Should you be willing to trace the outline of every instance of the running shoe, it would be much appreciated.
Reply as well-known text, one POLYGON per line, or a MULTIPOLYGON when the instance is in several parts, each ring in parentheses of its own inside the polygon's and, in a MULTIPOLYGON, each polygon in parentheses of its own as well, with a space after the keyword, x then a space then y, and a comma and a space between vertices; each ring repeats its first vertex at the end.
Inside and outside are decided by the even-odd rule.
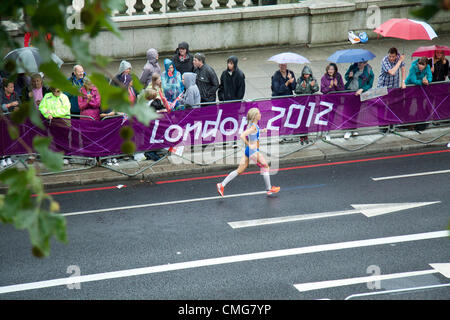
POLYGON ((274 193, 278 193, 280 191, 280 187, 274 186, 273 185, 271 189, 267 191, 267 195, 272 195, 274 193))
POLYGON ((224 188, 222 184, 220 183, 218 183, 217 186, 217 190, 220 196, 221 195, 223 198, 224 194, 224 188))

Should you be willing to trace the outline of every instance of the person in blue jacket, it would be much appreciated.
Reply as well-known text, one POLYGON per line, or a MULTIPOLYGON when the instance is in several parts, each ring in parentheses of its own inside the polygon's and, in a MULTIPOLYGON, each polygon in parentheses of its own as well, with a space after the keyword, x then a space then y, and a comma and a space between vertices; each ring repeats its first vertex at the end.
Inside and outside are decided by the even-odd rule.
POLYGON ((371 66, 370 66, 367 61, 364 62, 360 62, 352 64, 347 71, 345 75, 345 79, 347 82, 345 85, 346 90, 354 90, 356 91, 355 95, 359 95, 363 92, 367 91, 372 88, 374 79, 374 74, 371 66))
MULTIPOLYGON (((425 57, 421 57, 412 63, 408 76, 405 83, 407 85, 411 84, 416 85, 429 85, 432 81, 433 77, 430 66, 428 64, 428 59, 425 57)), ((420 132, 424 130, 428 127, 428 123, 422 123, 412 126, 412 130, 413 129, 420 132)), ((421 112, 420 108, 415 112, 421 112)))
POLYGON ((295 76, 293 72, 287 69, 287 64, 279 64, 279 70, 275 72, 271 79, 271 88, 273 97, 282 96, 288 96, 292 95, 296 87, 296 81, 295 76))
POLYGON ((432 82, 433 77, 430 66, 428 64, 428 60, 426 57, 422 57, 413 62, 406 80, 406 84, 420 85, 425 84, 423 85, 427 85, 432 82))
MULTIPOLYGON (((73 67, 73 71, 71 75, 68 79, 77 90, 80 90, 81 88, 84 84, 84 78, 86 75, 82 66, 80 65, 76 65, 73 67)), ((70 94, 71 93, 64 92, 68 97, 71 104, 71 107, 70 114, 75 115, 80 115, 80 111, 78 101, 78 97, 79 96, 70 94)), ((78 119, 76 116, 74 118, 78 119)))

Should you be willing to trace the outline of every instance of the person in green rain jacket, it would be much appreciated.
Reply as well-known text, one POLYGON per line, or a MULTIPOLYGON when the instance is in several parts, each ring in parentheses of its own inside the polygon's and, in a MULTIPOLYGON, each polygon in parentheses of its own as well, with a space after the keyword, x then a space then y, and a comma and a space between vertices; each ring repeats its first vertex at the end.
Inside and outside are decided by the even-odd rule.
POLYGON ((70 119, 70 114, 71 104, 69 98, 57 88, 50 88, 51 92, 47 93, 43 98, 39 106, 39 110, 46 119, 61 118, 70 119))

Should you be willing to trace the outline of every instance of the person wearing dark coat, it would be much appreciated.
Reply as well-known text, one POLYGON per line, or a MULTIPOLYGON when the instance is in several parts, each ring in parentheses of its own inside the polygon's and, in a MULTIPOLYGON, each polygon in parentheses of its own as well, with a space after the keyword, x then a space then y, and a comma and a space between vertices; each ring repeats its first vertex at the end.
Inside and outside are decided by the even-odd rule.
POLYGON ((201 102, 211 102, 215 103, 216 99, 216 92, 219 86, 219 81, 217 75, 212 67, 205 63, 205 56, 201 53, 196 53, 194 57, 194 64, 195 68, 193 72, 197 74, 196 82, 199 89, 201 98, 201 102))
POLYGON ((280 70, 276 71, 272 77, 271 88, 273 97, 282 96, 288 96, 292 95, 296 87, 296 81, 295 76, 293 72, 287 69, 287 64, 279 64, 280 70))
POLYGON ((220 101, 242 100, 244 96, 245 92, 245 76, 243 72, 238 68, 238 58, 235 56, 230 56, 227 61, 227 68, 222 74, 220 79, 220 83, 218 93, 218 97, 220 101))
POLYGON ((2 89, 0 92, 0 105, 3 112, 12 112, 18 108, 19 108, 20 104, 20 97, 16 91, 15 90, 15 85, 13 81, 5 78, 2 81, 2 89))
POLYGON ((178 46, 172 59, 173 62, 176 70, 180 72, 182 76, 185 72, 193 72, 194 68, 193 62, 193 58, 189 50, 189 44, 186 42, 181 42, 178 46))
POLYGON ((450 72, 448 59, 445 58, 445 55, 443 51, 436 51, 435 54, 434 59, 429 59, 428 61, 428 65, 430 66, 432 74, 433 75, 432 82, 443 81, 445 81, 450 72))

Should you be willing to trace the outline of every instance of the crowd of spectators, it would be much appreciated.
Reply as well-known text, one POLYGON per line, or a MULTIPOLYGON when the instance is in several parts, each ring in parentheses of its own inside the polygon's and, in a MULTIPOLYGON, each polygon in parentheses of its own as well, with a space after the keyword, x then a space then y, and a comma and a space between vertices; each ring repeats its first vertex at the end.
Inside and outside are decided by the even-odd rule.
MULTIPOLYGON (((144 88, 139 94, 134 88, 131 74, 132 64, 124 59, 120 64, 117 75, 110 81, 110 85, 127 88, 130 104, 134 105, 142 96, 157 112, 169 112, 187 108, 195 108, 215 104, 217 100, 222 101, 243 100, 245 95, 245 74, 238 66, 238 57, 230 56, 227 60, 226 67, 219 79, 214 69, 206 63, 206 56, 201 53, 192 54, 189 50, 189 43, 181 42, 176 49, 172 59, 164 59, 164 70, 160 68, 158 51, 154 48, 148 50, 146 56, 147 60, 139 78, 144 88)), ((79 91, 79 95, 62 92, 57 88, 49 88, 44 85, 42 74, 36 73, 28 77, 22 73, 15 81, 9 80, 6 72, 0 72, 0 78, 2 86, 0 94, 0 105, 4 113, 12 112, 18 108, 22 102, 30 99, 45 119, 61 118, 65 119, 76 118, 98 121, 104 118, 119 115, 113 110, 102 110, 100 92, 89 79, 81 65, 75 65, 68 81, 79 91)), ((293 70, 287 69, 287 64, 279 64, 279 68, 271 78, 271 89, 273 97, 318 93, 325 94, 348 90, 354 91, 357 96, 374 87, 375 75, 367 60, 351 64, 343 77, 335 63, 328 64, 321 79, 315 78, 309 65, 304 67, 298 80, 293 70)), ((391 48, 381 62, 381 70, 375 87, 404 88, 408 85, 427 85, 433 82, 446 80, 449 76, 449 62, 443 52, 437 51, 433 60, 424 57, 414 60, 406 77, 405 55, 400 55, 396 48, 391 48)), ((10 165, 10 158, 2 158, 0 165, 10 165)))

